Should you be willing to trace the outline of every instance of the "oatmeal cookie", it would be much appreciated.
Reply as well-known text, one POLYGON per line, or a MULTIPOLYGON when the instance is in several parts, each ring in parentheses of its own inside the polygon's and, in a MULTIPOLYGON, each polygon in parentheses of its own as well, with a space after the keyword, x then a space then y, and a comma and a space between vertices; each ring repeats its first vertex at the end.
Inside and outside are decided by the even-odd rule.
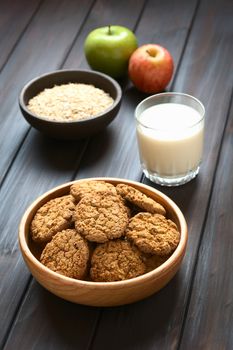
POLYGON ((121 200, 119 199, 117 195, 111 195, 105 196, 105 194, 95 193, 95 196, 84 196, 76 207, 74 217, 76 230, 88 240, 99 243, 103 243, 111 239, 117 238, 121 237, 124 233, 129 220, 127 211, 121 200))
POLYGON ((152 254, 156 254, 160 256, 170 255, 169 254, 174 251, 178 244, 180 239, 180 234, 175 223, 168 219, 168 220, 162 215, 158 214, 154 214, 143 212, 133 217, 130 221, 128 226, 126 230, 126 237, 136 245, 142 252, 152 254))
POLYGON ((104 181, 88 180, 90 181, 84 181, 73 184, 70 188, 70 193, 75 199, 78 203, 84 196, 89 195, 94 195, 94 193, 105 193, 106 195, 111 194, 115 195, 117 194, 115 186, 111 184, 104 181))
POLYGON ((151 198, 147 196, 146 195, 135 188, 129 185, 125 184, 118 184, 116 187, 117 192, 125 199, 131 203, 132 203, 142 209, 151 213, 156 213, 164 215, 166 215, 166 211, 164 207, 151 198))
POLYGON ((98 282, 108 282, 124 280, 136 277, 145 273, 146 271, 146 267, 141 257, 141 253, 137 248, 132 246, 129 242, 123 240, 117 239, 119 240, 110 241, 103 244, 97 246, 92 256, 91 263, 90 275, 92 280, 98 282))
POLYGON ((170 256, 170 255, 161 256, 153 254, 154 255, 148 254, 144 254, 143 256, 143 260, 145 264, 146 268, 146 272, 149 272, 155 269, 164 263, 170 256))
POLYGON ((65 229, 70 228, 72 224, 72 216, 75 209, 75 205, 73 197, 71 195, 67 195, 57 198, 53 199, 49 201, 40 208, 36 213, 31 223, 31 231, 32 239, 37 242, 41 243, 50 241, 53 236, 58 232, 65 229))
POLYGON ((60 232, 58 232, 46 246, 42 252, 40 259, 41 263, 43 264, 53 271, 72 278, 79 279, 83 279, 86 273, 87 265, 89 257, 89 250, 87 242, 73 229, 67 229, 60 232))

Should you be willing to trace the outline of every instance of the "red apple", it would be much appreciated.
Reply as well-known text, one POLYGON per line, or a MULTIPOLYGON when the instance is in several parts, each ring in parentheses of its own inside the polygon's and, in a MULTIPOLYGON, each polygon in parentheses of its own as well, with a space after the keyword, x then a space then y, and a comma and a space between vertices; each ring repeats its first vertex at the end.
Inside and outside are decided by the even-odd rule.
POLYGON ((170 81, 173 73, 174 66, 173 59, 171 55, 167 49, 159 45, 155 44, 145 44, 136 49, 130 57, 128 69, 129 77, 135 86, 137 88, 141 91, 147 93, 155 93, 163 91, 170 81))

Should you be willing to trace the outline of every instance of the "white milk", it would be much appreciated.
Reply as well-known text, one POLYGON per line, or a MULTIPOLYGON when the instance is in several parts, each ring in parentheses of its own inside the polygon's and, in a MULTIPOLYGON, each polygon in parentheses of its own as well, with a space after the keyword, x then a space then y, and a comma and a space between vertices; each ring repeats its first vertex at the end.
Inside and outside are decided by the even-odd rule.
POLYGON ((141 161, 143 168, 152 174, 157 174, 162 177, 173 177, 185 175, 189 172, 198 168, 202 155, 203 141, 204 119, 194 108, 182 104, 172 103, 163 103, 147 108, 138 118, 139 122, 137 126, 137 134, 141 161))

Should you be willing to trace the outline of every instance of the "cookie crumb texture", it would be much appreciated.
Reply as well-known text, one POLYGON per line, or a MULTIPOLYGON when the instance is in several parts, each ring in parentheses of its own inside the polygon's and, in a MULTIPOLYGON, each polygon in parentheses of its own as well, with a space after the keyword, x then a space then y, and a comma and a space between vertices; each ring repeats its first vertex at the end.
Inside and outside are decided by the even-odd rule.
POLYGON ((142 252, 162 256, 168 255, 175 250, 179 242, 180 238, 180 234, 175 223, 170 220, 159 214, 143 213, 139 213, 131 219, 127 228, 126 233, 126 237, 136 245, 142 252))
POLYGON ((123 183, 115 186, 102 180, 83 180, 72 184, 68 195, 50 200, 37 211, 31 223, 30 229, 32 238, 38 244, 39 250, 43 249, 40 259, 41 263, 56 272, 72 278, 104 282, 120 281, 133 278, 153 270, 164 263, 171 255, 178 245, 180 238, 180 234, 175 223, 165 217, 166 211, 164 207, 151 198, 133 187, 123 183))
POLYGON ((87 244, 83 238, 73 229, 68 229, 57 233, 52 239, 46 246, 43 251, 41 255, 40 261, 46 266, 53 271, 72 278, 79 279, 83 279, 86 273, 89 256, 89 249, 87 244))
POLYGON ((146 267, 141 256, 141 254, 137 248, 132 246, 129 242, 120 240, 116 240, 114 241, 110 241, 104 244, 99 245, 95 250, 92 256, 91 263, 90 275, 92 280, 98 282, 108 282, 119 281, 133 278, 143 274, 146 272, 146 267))
POLYGON ((169 258, 171 254, 162 256, 160 256, 153 254, 144 254, 143 257, 143 261, 145 264, 146 268, 146 272, 149 272, 155 269, 161 265, 169 258))
POLYGON ((151 213, 158 213, 162 215, 166 215, 166 211, 164 207, 151 198, 147 196, 143 193, 133 187, 129 185, 122 184, 118 184, 116 187, 117 192, 126 200, 142 209, 151 213))
POLYGON ((103 181, 94 181, 89 180, 91 181, 85 181, 71 185, 70 192, 70 193, 75 199, 78 203, 83 197, 90 195, 89 196, 97 193, 102 194, 109 195, 107 194, 117 195, 117 192, 115 186, 109 183, 107 183, 103 181))
POLYGON ((115 239, 120 237, 124 235, 126 227, 128 223, 128 215, 127 211, 122 202, 117 196, 112 195, 108 195, 97 193, 96 192, 95 196, 87 196, 82 199, 76 207, 74 216, 75 222, 75 227, 78 232, 88 240, 99 243, 104 243, 111 239, 115 239))
POLYGON ((49 242, 56 233, 60 231, 71 227, 72 223, 73 213, 75 209, 75 205, 73 197, 71 195, 68 195, 50 200, 46 204, 39 208, 33 219, 31 223, 31 231, 32 239, 36 242, 40 243, 49 242))

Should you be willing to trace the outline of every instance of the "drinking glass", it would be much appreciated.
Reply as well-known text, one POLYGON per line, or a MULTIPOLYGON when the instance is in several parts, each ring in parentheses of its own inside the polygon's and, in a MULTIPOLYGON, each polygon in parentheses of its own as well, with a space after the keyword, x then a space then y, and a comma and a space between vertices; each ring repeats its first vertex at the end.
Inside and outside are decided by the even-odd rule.
POLYGON ((186 183, 196 177, 199 171, 202 158, 204 134, 204 121, 205 109, 202 103, 196 98, 188 94, 172 92, 153 95, 147 98, 138 104, 135 111, 137 137, 140 160, 143 172, 152 181, 158 184, 168 186, 177 186, 186 183))

